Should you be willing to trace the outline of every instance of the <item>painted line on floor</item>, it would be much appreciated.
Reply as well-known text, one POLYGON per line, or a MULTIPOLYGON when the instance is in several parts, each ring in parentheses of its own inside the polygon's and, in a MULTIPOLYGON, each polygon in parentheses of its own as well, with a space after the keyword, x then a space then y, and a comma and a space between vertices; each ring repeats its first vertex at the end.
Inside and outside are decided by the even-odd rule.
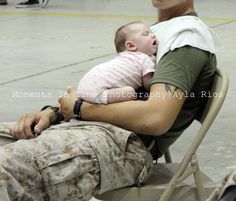
MULTIPOLYGON (((87 18, 106 19, 116 19, 120 20, 124 19, 137 20, 137 19, 144 20, 150 20, 155 21, 156 17, 154 16, 144 16, 124 15, 117 15, 107 14, 87 13, 69 13, 49 12, 35 12, 37 11, 31 12, 14 12, 2 11, 1 13, 0 11, 0 15, 13 16, 42 16, 61 17, 76 17, 87 18)), ((204 21, 208 22, 217 23, 221 23, 236 22, 236 19, 234 18, 215 18, 205 17, 201 17, 204 21)))
POLYGON ((115 53, 113 52, 102 55, 96 56, 95 57, 84 60, 69 64, 52 68, 40 72, 34 73, 20 77, 0 83, 0 86, 2 86, 13 83, 30 78, 45 74, 56 71, 63 69, 64 69, 79 65, 96 60, 102 58, 110 57, 112 54, 114 57, 115 53))

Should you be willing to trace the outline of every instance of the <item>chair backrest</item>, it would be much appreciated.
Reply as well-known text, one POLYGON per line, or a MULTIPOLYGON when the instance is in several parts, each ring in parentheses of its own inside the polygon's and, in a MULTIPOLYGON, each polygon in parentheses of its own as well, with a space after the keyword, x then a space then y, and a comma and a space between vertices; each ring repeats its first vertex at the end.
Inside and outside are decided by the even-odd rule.
MULTIPOLYGON (((215 75, 215 77, 212 85, 211 94, 207 94, 209 95, 209 97, 203 111, 201 113, 197 119, 201 124, 202 124, 200 129, 194 140, 189 148, 189 149, 185 156, 188 157, 192 157, 193 153, 197 152, 196 151, 206 134, 216 117, 219 112, 224 101, 227 93, 229 80, 227 74, 221 70, 217 68, 215 75)), ((166 162, 172 162, 172 161, 169 150, 165 153, 166 162)))
POLYGON ((201 115, 198 119, 198 121, 202 124, 197 136, 195 138, 192 144, 189 149, 189 155, 191 155, 196 152, 197 149, 200 144, 211 126, 216 117, 219 112, 224 101, 227 93, 229 80, 227 74, 220 69, 217 69, 216 72, 211 91, 211 96, 209 97, 205 107, 204 110, 201 115))
MULTIPOLYGON (((170 196, 173 191, 173 187, 176 186, 176 183, 179 178, 183 175, 187 168, 190 162, 192 162, 193 156, 195 161, 197 160, 196 156, 195 154, 204 137, 211 126, 221 108, 222 105, 225 99, 227 93, 229 80, 227 74, 222 71, 223 70, 217 69, 216 71, 214 80, 212 86, 211 93, 211 97, 209 97, 205 107, 204 110, 201 115, 198 119, 201 124, 200 130, 198 132, 192 143, 189 147, 176 172, 169 183, 167 188, 162 195, 160 201, 168 200, 170 196)), ((199 196, 199 200, 204 200, 205 195, 203 195, 203 187, 202 184, 199 190, 198 194, 199 196)), ((198 165, 197 169, 199 170, 199 166, 198 165)))

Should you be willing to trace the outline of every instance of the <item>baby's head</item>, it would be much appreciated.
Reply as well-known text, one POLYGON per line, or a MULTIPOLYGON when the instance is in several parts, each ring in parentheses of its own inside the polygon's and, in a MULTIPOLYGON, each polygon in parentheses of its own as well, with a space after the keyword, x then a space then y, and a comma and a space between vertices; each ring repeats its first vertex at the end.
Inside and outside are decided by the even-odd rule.
POLYGON ((115 42, 116 51, 119 52, 117 53, 124 51, 139 51, 146 54, 150 56, 156 53, 157 49, 158 41, 155 36, 155 35, 151 30, 149 26, 140 22, 132 22, 130 23, 122 26, 116 31, 114 43, 115 42))

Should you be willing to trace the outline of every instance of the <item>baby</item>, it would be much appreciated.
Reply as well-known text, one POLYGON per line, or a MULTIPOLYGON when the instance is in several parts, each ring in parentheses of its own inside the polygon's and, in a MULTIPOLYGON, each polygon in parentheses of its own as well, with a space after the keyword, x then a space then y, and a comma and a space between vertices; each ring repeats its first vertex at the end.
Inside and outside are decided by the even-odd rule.
POLYGON ((140 22, 132 22, 121 27, 116 31, 115 40, 114 39, 116 50, 118 54, 114 59, 96 66, 83 76, 78 85, 77 92, 78 97, 89 102, 103 104, 132 100, 135 96, 135 90, 142 86, 147 90, 149 89, 149 83, 155 70, 155 56, 157 49, 158 42, 154 34, 148 26, 140 22))

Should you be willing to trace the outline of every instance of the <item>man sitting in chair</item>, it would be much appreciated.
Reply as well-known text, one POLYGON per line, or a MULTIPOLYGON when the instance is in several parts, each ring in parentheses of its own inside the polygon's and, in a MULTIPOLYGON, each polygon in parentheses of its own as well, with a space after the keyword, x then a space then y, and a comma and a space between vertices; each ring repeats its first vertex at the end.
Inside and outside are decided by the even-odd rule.
POLYGON ((21 140, 0 147, 0 176, 1 180, 0 193, 4 201, 15 200, 89 200, 93 196, 114 189, 132 185, 140 185, 144 183, 150 174, 152 167, 152 160, 160 157, 191 123, 205 105, 206 97, 201 97, 201 91, 210 91, 216 68, 216 38, 209 29, 197 16, 194 10, 194 0, 152 0, 152 5, 158 9, 158 23, 152 27, 153 32, 158 34, 160 42, 157 57, 157 69, 150 84, 150 95, 147 101, 136 100, 104 105, 98 105, 79 100, 74 90, 68 90, 68 96, 59 99, 60 107, 46 106, 39 112, 30 113, 21 118, 11 131, 11 135, 21 140), (76 117, 85 121, 74 119, 67 123, 57 124, 64 118, 68 120, 76 117), (147 148, 155 139, 155 146, 150 152, 147 148))

